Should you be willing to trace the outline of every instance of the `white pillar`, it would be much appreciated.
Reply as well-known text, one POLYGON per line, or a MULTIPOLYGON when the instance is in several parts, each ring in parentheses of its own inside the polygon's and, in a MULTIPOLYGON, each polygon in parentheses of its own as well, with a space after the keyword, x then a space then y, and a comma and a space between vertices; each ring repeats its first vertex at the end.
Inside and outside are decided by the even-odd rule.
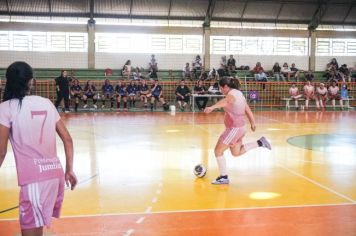
POLYGON ((203 26, 203 44, 204 62, 204 66, 206 71, 210 70, 210 39, 211 31, 210 27, 207 27, 203 26))
POLYGON ((91 69, 95 69, 95 21, 93 20, 89 20, 88 23, 87 27, 88 35, 88 68, 91 69))
POLYGON ((316 55, 316 32, 311 30, 309 32, 309 67, 308 69, 312 71, 315 71, 316 58, 315 53, 316 55))

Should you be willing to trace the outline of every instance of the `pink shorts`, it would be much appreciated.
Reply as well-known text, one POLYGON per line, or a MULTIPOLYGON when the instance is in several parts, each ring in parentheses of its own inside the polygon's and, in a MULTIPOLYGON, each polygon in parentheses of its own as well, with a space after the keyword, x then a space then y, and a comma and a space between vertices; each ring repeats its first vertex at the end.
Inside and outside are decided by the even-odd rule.
POLYGON ((226 145, 233 146, 244 137, 245 133, 246 132, 245 127, 235 127, 231 128, 226 128, 224 132, 221 135, 219 139, 219 141, 226 145))
POLYGON ((21 229, 31 229, 46 226, 50 226, 52 216, 53 217, 59 218, 64 195, 64 178, 57 178, 44 181, 32 183, 27 185, 21 186, 20 195, 19 214, 19 218, 21 229))

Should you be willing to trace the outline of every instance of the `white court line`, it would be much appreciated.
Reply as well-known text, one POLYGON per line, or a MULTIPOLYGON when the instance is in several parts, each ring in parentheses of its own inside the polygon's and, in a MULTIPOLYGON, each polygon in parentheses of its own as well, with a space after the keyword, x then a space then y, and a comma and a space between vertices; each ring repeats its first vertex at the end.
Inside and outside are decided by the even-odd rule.
MULTIPOLYGON (((295 205, 273 206, 253 207, 231 208, 227 208, 229 209, 223 208, 210 209, 188 210, 179 210, 165 211, 161 211, 151 212, 152 208, 152 207, 146 208, 148 209, 144 212, 119 213, 96 214, 86 215, 66 216, 60 217, 63 218, 84 218, 91 217, 112 216, 116 216, 139 215, 143 215, 147 214, 148 215, 159 214, 182 213, 206 212, 229 211, 242 211, 255 210, 276 209, 299 208, 307 208, 322 207, 345 206, 352 206, 356 205, 356 203, 335 203, 333 204, 321 204, 299 205, 295 205)), ((0 221, 3 221, 18 220, 18 218, 10 218, 6 219, 0 219, 0 221)))
POLYGON ((141 217, 135 222, 138 224, 140 224, 144 221, 145 217, 141 217))
POLYGON ((277 165, 278 166, 293 174, 310 182, 318 186, 323 189, 335 194, 340 197, 345 199, 351 202, 352 203, 356 204, 356 201, 352 199, 347 196, 336 191, 317 182, 307 177, 292 170, 287 167, 284 166, 278 163, 276 163, 277 165))
POLYGON ((134 229, 129 229, 128 231, 123 234, 123 236, 130 236, 134 231, 134 229))

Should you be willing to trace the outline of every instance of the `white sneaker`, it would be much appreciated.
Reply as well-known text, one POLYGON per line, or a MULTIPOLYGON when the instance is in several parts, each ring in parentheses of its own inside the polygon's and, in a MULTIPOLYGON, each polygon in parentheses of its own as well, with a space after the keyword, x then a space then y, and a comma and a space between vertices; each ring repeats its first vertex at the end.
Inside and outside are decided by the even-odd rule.
POLYGON ((95 104, 92 106, 96 109, 97 109, 97 105, 95 104))
POLYGON ((84 109, 88 107, 88 105, 86 103, 83 107, 84 109))
POLYGON ((102 105, 101 108, 104 109, 105 107, 105 105, 102 105))
POLYGON ((272 149, 271 145, 265 137, 261 137, 259 140, 262 144, 262 146, 270 150, 272 150, 272 149))
POLYGON ((212 184, 217 185, 225 184, 229 184, 229 180, 227 176, 218 176, 216 180, 212 181, 212 184))

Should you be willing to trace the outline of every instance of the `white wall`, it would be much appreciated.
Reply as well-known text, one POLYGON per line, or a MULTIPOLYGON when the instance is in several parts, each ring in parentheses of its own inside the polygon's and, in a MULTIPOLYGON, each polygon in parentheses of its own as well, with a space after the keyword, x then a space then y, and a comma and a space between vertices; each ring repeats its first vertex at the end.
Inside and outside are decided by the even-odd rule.
POLYGON ((347 66, 356 69, 356 57, 348 56, 316 56, 316 71, 322 71, 326 69, 326 65, 330 62, 332 58, 336 58, 339 65, 340 66, 343 64, 347 64, 347 66))
POLYGON ((25 61, 29 63, 33 68, 88 68, 88 57, 87 53, 71 52, 26 52, 20 51, 22 52, 12 51, 0 51, 0 67, 5 68, 15 61, 25 61))
MULTIPOLYGON (((265 70, 271 70, 275 62, 278 62, 282 68, 283 63, 286 62, 290 65, 295 62, 297 68, 300 69, 304 70, 308 69, 308 56, 279 56, 273 55, 275 56, 257 55, 234 55, 234 59, 235 58, 237 62, 237 66, 244 65, 248 65, 251 69, 255 66, 256 62, 261 62, 262 66, 265 70)), ((211 61, 210 68, 219 68, 221 57, 223 55, 211 55, 211 61)), ((227 59, 228 57, 230 55, 227 55, 227 59)))
MULTIPOLYGON (((151 58, 151 54, 145 54, 131 53, 133 54, 125 53, 96 53, 95 58, 95 62, 96 66, 95 67, 99 69, 109 68, 116 69, 121 69, 127 60, 130 59, 133 67, 140 66, 138 67, 148 68, 148 64, 151 58)), ((162 70, 167 69, 179 70, 183 68, 186 62, 191 63, 197 54, 155 54, 155 57, 158 63, 158 68, 162 70)))

